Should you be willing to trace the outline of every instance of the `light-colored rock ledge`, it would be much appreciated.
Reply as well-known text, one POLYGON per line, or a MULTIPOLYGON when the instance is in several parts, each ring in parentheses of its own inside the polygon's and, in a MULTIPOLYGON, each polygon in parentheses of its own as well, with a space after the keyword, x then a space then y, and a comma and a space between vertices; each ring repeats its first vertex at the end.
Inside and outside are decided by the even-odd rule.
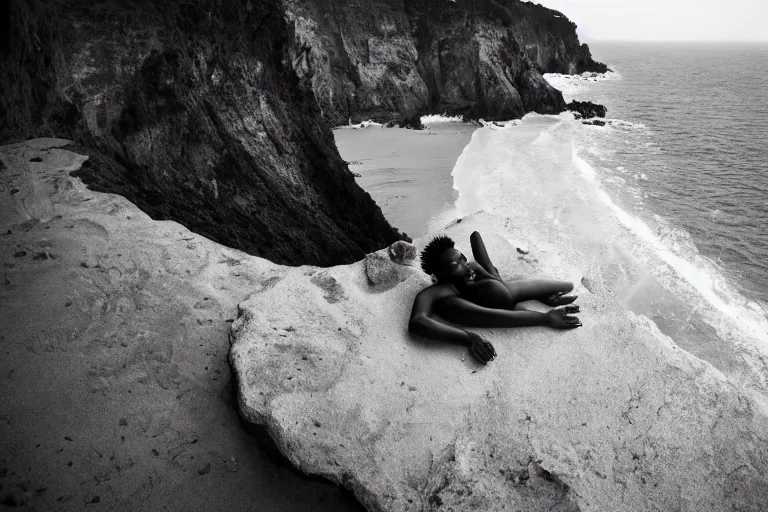
MULTIPOLYGON (((364 262, 327 269, 305 267, 279 271, 239 307, 238 319, 232 324, 230 362, 239 380, 239 406, 246 421, 265 426, 284 454, 302 471, 322 476, 351 488, 365 506, 375 511, 466 510, 488 511, 571 510, 609 511, 676 510, 764 510, 768 497, 768 406, 756 391, 736 387, 720 371, 680 349, 647 319, 622 310, 600 284, 587 278, 577 287, 583 328, 561 332, 544 327, 482 330, 499 354, 486 368, 474 363, 464 348, 409 336, 406 325, 414 295, 431 282, 418 268, 392 264, 385 249, 364 262), (371 286, 369 274, 379 283, 371 286)), ((492 258, 502 274, 534 276, 540 264, 552 268, 545 255, 520 256, 508 240, 486 230, 497 221, 483 213, 451 225, 446 231, 468 255, 469 235, 475 229, 482 231, 492 258)))

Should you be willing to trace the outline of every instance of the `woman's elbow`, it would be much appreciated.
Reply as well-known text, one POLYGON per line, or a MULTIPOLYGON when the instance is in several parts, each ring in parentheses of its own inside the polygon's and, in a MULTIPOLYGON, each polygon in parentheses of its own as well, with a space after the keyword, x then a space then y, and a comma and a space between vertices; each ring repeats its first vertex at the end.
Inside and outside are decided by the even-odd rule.
POLYGON ((408 330, 411 334, 420 335, 423 333, 423 329, 424 325, 421 316, 415 316, 410 319, 408 325, 408 330))

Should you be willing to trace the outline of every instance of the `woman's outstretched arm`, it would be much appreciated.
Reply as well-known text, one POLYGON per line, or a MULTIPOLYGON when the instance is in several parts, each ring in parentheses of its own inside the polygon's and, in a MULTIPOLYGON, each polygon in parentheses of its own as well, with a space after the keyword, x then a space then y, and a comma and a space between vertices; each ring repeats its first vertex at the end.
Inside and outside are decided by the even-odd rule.
POLYGON ((558 309, 553 309, 546 313, 533 311, 497 309, 480 306, 459 297, 447 297, 439 303, 439 313, 450 321, 465 325, 477 327, 518 327, 544 325, 560 329, 567 329, 581 326, 580 319, 569 315, 578 311, 578 306, 568 306, 558 309))
POLYGON ((495 350, 491 343, 487 341, 477 334, 447 324, 433 315, 432 310, 435 302, 447 298, 456 296, 456 291, 449 286, 441 285, 435 285, 422 290, 415 298, 408 326, 409 331, 413 334, 432 339, 468 346, 472 355, 482 363, 485 364, 496 356, 495 350))

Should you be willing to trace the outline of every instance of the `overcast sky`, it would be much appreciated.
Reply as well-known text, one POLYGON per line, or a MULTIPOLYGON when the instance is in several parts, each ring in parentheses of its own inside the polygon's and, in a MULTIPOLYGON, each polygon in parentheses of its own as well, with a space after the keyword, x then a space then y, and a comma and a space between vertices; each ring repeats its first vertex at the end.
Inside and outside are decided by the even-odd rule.
POLYGON ((577 24, 580 40, 590 40, 710 40, 721 41, 768 40, 768 0, 532 0, 547 7, 560 11, 577 24))

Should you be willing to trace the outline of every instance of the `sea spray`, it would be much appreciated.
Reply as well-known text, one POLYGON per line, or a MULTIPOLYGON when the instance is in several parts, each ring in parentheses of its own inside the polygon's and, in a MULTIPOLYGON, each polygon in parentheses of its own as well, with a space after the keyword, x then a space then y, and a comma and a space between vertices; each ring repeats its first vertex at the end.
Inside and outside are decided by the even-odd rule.
POLYGON ((488 212, 498 219, 489 228, 512 243, 531 251, 531 256, 544 255, 540 272, 548 277, 579 281, 582 277, 603 283, 626 308, 649 317, 680 346, 710 362, 739 380, 763 388, 768 376, 764 358, 768 355, 768 323, 761 308, 740 296, 713 262, 699 254, 689 236, 656 216, 651 216, 653 223, 637 216, 615 191, 622 188, 625 179, 617 179, 586 159, 600 161, 600 151, 588 151, 579 145, 588 139, 583 133, 593 128, 584 126, 567 113, 559 116, 528 115, 519 123, 502 126, 489 125, 477 130, 457 161, 452 173, 457 197, 455 208, 433 220, 432 225, 480 211, 488 212))

